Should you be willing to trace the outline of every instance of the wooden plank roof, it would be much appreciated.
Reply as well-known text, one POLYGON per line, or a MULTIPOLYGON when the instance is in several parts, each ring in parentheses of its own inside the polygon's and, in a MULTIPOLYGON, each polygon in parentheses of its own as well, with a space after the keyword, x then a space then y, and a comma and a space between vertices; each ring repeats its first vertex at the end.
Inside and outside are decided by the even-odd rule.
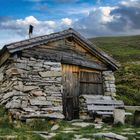
POLYGON ((50 34, 48 35, 40 36, 29 39, 28 39, 21 41, 12 43, 5 45, 1 51, 0 52, 0 57, 6 50, 11 54, 20 51, 24 49, 31 48, 35 46, 36 46, 48 43, 49 42, 55 41, 67 38, 68 37, 75 37, 73 38, 79 41, 86 47, 95 55, 106 62, 106 64, 110 65, 113 70, 114 70, 118 69, 119 65, 118 64, 113 58, 108 55, 103 51, 97 47, 88 40, 78 33, 78 32, 71 28, 68 29, 60 32, 50 34))

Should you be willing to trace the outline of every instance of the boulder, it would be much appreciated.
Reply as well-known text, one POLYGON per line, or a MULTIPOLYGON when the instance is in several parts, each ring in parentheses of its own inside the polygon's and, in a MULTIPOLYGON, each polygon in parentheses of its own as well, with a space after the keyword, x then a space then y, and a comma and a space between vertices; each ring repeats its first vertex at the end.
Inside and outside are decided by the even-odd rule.
POLYGON ((51 131, 53 131, 57 130, 60 126, 56 124, 57 125, 53 125, 51 129, 51 131))

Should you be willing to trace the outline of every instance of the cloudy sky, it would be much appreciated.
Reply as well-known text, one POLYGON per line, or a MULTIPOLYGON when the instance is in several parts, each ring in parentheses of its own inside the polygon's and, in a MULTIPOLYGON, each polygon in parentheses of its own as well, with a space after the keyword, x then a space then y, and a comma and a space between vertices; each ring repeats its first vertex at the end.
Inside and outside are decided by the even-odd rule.
POLYGON ((140 34, 140 0, 0 0, 0 48, 5 44, 16 41, 28 38, 28 27, 31 23, 34 27, 34 36, 42 35, 51 33, 72 27, 78 31, 86 37, 108 36, 127 35, 131 35, 140 34))

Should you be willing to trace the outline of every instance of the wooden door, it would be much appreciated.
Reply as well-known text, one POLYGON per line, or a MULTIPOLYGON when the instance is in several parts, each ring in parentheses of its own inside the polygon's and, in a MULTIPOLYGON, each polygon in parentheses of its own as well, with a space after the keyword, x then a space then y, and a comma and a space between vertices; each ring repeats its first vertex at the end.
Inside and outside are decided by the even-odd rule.
POLYGON ((69 65, 64 65, 62 66, 63 72, 63 112, 64 114, 66 119, 69 120, 75 119, 79 118, 79 75, 78 68, 77 66, 69 65))

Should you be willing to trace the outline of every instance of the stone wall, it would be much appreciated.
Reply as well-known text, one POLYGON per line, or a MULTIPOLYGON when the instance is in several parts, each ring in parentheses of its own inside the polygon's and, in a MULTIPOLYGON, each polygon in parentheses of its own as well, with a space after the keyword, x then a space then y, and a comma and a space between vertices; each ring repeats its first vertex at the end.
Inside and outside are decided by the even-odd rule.
POLYGON ((0 104, 5 105, 6 109, 11 113, 14 118, 18 119, 22 119, 39 117, 46 118, 44 117, 59 118, 64 118, 63 114, 62 113, 62 76, 61 63, 57 62, 49 62, 45 60, 31 58, 27 58, 23 57, 19 58, 13 57, 8 60, 5 64, 5 65, 0 68, 0 104))
POLYGON ((111 71, 105 71, 102 73, 103 77, 103 82, 104 86, 103 84, 104 88, 104 95, 115 96, 116 95, 116 91, 115 80, 114 73, 111 71))

